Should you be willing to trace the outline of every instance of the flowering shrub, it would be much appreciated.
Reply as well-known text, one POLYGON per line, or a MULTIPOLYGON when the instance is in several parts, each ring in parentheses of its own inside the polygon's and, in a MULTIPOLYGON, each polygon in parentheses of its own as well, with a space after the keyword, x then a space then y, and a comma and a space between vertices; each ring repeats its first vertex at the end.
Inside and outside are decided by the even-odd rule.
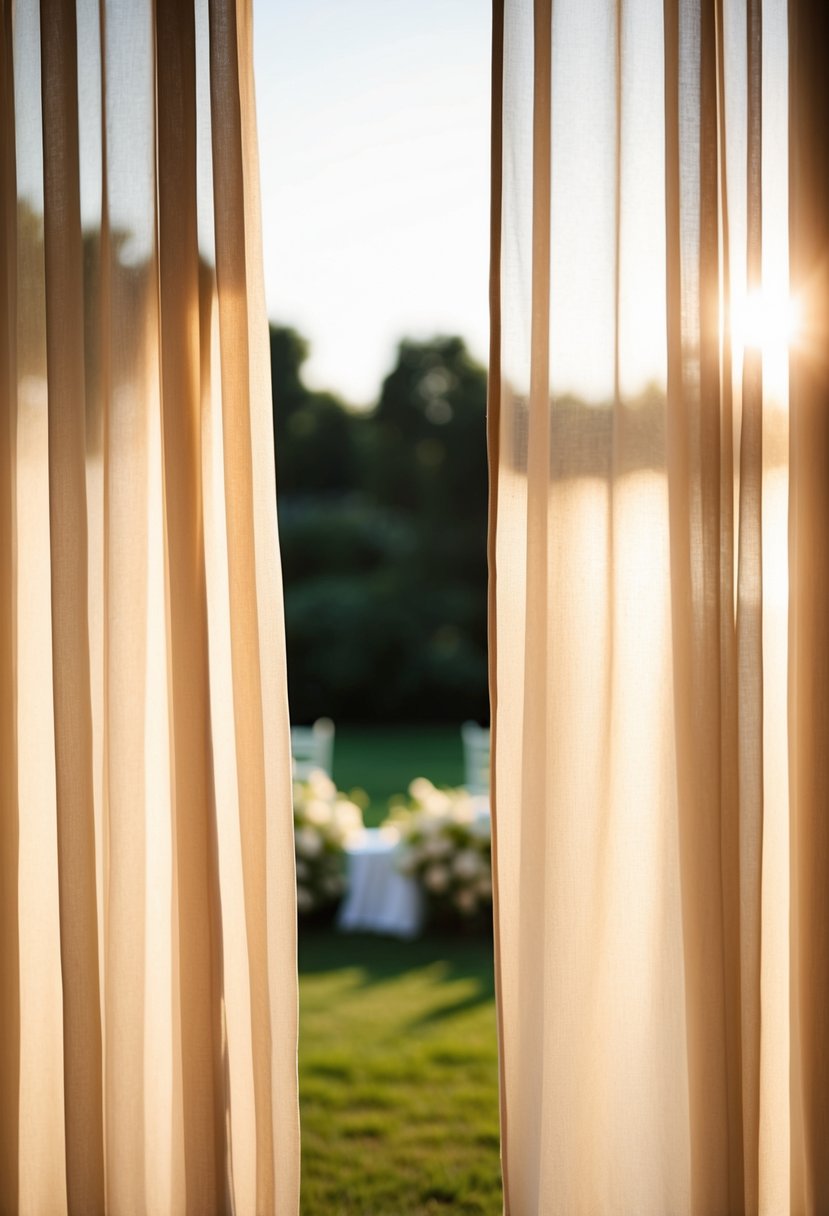
POLYGON ((491 829, 488 811, 465 790, 438 789, 425 778, 416 778, 409 787, 409 802, 393 806, 388 823, 397 828, 400 838, 399 870, 420 882, 434 914, 465 922, 490 918, 492 897, 491 854, 491 829))
POLYGON ((338 791, 328 776, 321 771, 314 771, 307 780, 294 782, 294 818, 298 912, 301 917, 333 907, 345 892, 345 845, 349 839, 363 830, 362 812, 357 804, 338 791))

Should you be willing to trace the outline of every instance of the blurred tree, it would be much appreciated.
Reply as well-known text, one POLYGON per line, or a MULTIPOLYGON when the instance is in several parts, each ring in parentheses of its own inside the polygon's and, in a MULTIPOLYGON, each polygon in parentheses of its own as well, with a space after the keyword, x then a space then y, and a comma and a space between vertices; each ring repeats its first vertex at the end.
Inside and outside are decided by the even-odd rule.
POLYGON ((295 721, 328 714, 340 720, 458 720, 487 714, 486 637, 486 495, 485 372, 472 361, 459 338, 401 342, 395 366, 385 381, 377 407, 365 414, 350 411, 332 396, 308 391, 300 376, 308 345, 291 329, 271 329, 271 346, 281 541, 285 590, 289 692, 295 721))
POLYGON ((366 482, 378 500, 412 510, 444 527, 461 520, 478 524, 485 518, 487 490, 485 414, 486 400, 486 372, 470 358, 461 338, 450 337, 421 342, 405 340, 399 345, 396 366, 384 381, 374 417, 374 442, 383 459, 373 459, 365 471, 366 482))
POLYGON ((308 356, 308 344, 294 329, 273 326, 270 331, 271 368, 272 372, 277 483, 280 494, 305 494, 341 492, 354 487, 356 474, 353 443, 354 417, 333 394, 310 391, 301 381, 301 368, 308 356))

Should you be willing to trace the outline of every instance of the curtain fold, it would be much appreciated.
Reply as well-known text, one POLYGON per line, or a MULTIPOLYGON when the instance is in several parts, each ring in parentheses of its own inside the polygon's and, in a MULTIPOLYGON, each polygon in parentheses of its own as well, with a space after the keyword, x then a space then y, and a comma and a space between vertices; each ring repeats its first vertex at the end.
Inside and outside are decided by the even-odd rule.
POLYGON ((15 638, 16 632, 15 573, 16 559, 14 458, 16 435, 14 402, 16 389, 16 176, 14 126, 14 98, 11 9, 5 6, 0 34, 2 45, 0 56, 0 267, 0 499, 0 551, 4 556, 0 570, 0 1128, 6 1129, 0 1139, 0 1195, 4 1197, 16 1194, 19 1135, 18 1118, 20 1015, 18 914, 18 878, 19 818, 16 740, 15 638))
POLYGON ((507 0, 495 5, 493 87, 492 338, 489 417, 491 492, 490 538, 496 931, 506 1211, 513 1213, 818 1213, 827 1209, 825 1027, 829 871, 823 755, 829 685, 818 621, 827 617, 823 567, 827 473, 825 324, 826 104, 818 84, 818 6, 774 0, 507 0), (794 300, 807 324, 791 333, 794 300))
POLYGON ((789 708, 791 832, 791 1010, 792 1188, 793 1210, 809 1213, 829 1211, 829 1046, 826 1030, 829 1001, 829 749, 825 746, 829 724, 829 649, 826 645, 826 623, 829 618, 829 279, 829 106, 824 49, 829 35, 829 12, 816 0, 803 0, 789 7, 789 177, 788 184, 791 274, 802 312, 802 335, 792 357, 789 525, 789 708))
POLYGON ((117 0, 3 0, 0 241, 0 786, 0 1212, 290 1213, 298 1207, 296 936, 288 721, 276 515, 268 346, 263 289, 250 0, 201 0, 163 4, 117 0))

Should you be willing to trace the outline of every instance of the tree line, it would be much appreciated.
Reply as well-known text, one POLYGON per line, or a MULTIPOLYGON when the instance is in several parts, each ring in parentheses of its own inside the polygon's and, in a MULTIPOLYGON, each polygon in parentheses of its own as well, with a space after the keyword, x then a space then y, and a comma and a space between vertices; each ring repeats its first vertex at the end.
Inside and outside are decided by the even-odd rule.
POLYGON ((486 641, 486 375, 458 337, 403 341, 372 409, 353 411, 331 393, 309 390, 301 377, 309 346, 294 329, 273 325, 270 334, 280 542, 284 580, 289 694, 293 719, 300 723, 326 714, 338 721, 366 722, 486 720, 488 712, 486 641))

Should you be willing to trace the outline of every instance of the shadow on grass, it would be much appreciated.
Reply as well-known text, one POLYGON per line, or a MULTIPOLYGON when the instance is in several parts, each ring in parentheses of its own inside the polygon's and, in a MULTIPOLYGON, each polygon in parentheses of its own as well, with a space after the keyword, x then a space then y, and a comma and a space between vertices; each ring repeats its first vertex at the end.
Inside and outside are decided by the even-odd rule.
POLYGON ((300 1097, 303 1125, 303 1216, 433 1216, 439 1211, 459 1216, 497 1216, 503 1209, 499 1161, 497 1053, 493 992, 492 939, 433 933, 411 942, 376 936, 341 934, 331 927, 302 925, 299 943, 300 999, 300 1097))
POLYGON ((374 935, 341 933, 332 927, 315 926, 301 929, 299 936, 299 976, 350 971, 354 988, 366 988, 392 981, 414 971, 428 970, 431 976, 447 983, 458 981, 472 982, 474 990, 462 998, 437 1007, 410 1023, 412 1027, 438 1022, 492 1001, 494 997, 493 946, 490 935, 467 936, 430 932, 412 942, 374 935))

